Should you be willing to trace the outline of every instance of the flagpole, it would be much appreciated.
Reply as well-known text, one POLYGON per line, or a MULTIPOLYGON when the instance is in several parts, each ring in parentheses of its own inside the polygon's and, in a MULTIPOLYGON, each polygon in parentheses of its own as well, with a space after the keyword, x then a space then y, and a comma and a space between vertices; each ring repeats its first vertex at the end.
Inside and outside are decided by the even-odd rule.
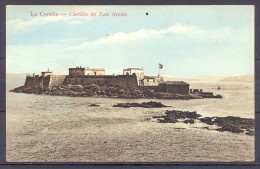
POLYGON ((160 64, 159 62, 158 69, 158 77, 160 77, 160 64))
POLYGON ((159 67, 158 73, 158 77, 160 77, 160 69, 164 68, 163 67, 163 65, 159 63, 158 67, 159 65, 158 69, 159 67))

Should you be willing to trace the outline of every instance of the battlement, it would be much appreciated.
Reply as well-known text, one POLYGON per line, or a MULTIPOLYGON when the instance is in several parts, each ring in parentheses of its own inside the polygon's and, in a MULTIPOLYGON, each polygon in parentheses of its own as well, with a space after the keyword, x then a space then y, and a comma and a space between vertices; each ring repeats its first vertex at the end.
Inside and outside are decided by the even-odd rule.
POLYGON ((50 75, 42 76, 36 75, 38 76, 33 75, 35 76, 26 76, 26 78, 24 86, 29 87, 36 88, 40 88, 43 90, 47 90, 53 87, 56 87, 69 84, 72 85, 80 85, 85 86, 93 84, 103 85, 114 86, 119 86, 124 88, 133 89, 137 89, 138 87, 137 80, 135 75, 116 75, 118 76, 110 75, 101 75, 97 76, 93 75, 81 76, 58 75, 50 75))
POLYGON ((163 82, 163 78, 159 76, 144 76, 143 69, 137 68, 132 68, 124 69, 123 75, 105 75, 105 69, 101 68, 77 67, 75 68, 69 68, 69 75, 58 75, 50 71, 42 72, 41 75, 34 75, 36 74, 26 76, 26 80, 24 86, 35 88, 40 88, 43 90, 48 90, 54 87, 58 87, 64 85, 79 85, 86 86, 90 85, 95 84, 102 86, 119 86, 125 89, 131 89, 129 90, 136 89, 151 90, 175 94, 189 94, 189 84, 181 81, 177 81, 163 82))
POLYGON ((74 85, 80 85, 85 86, 93 84, 117 86, 120 86, 124 88, 135 89, 139 88, 138 87, 137 80, 135 75, 119 75, 115 76, 111 75, 101 75, 97 76, 90 75, 86 76, 67 76, 64 82, 65 85, 69 84, 74 85))
POLYGON ((78 76, 93 75, 105 75, 105 69, 103 68, 95 68, 83 67, 79 66, 75 68, 69 68, 69 76, 78 76))

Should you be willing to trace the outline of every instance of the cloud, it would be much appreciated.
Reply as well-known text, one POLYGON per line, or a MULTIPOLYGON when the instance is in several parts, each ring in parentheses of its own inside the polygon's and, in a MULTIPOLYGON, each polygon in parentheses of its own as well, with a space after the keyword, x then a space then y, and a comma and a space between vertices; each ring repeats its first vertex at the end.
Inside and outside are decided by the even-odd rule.
POLYGON ((107 43, 122 43, 126 42, 139 40, 142 39, 161 38, 162 36, 161 34, 154 30, 142 29, 135 32, 128 33, 120 32, 110 35, 105 36, 107 37, 103 37, 95 41, 90 42, 86 42, 84 43, 80 46, 78 47, 80 48, 91 45, 97 45, 107 43))
POLYGON ((49 23, 60 22, 62 21, 71 24, 81 24, 85 22, 83 21, 90 20, 90 17, 84 16, 85 17, 75 16, 64 16, 58 15, 60 16, 48 16, 44 17, 42 16, 36 17, 30 20, 25 21, 23 20, 18 19, 16 20, 11 20, 7 21, 7 31, 12 30, 12 32, 25 31, 32 27, 45 25, 49 23))
POLYGON ((197 28, 196 27, 183 25, 184 24, 177 24, 172 26, 171 26, 165 29, 160 30, 159 32, 162 33, 184 33, 188 31, 193 31, 197 28))
POLYGON ((170 27, 159 30, 151 29, 141 29, 134 32, 126 33, 122 32, 118 32, 114 34, 103 37, 93 41, 87 41, 79 45, 70 47, 65 50, 79 50, 84 49, 88 47, 91 47, 106 44, 111 44, 116 43, 120 44, 133 41, 154 39, 163 38, 167 36, 167 34, 182 34, 189 37, 194 38, 200 37, 207 38, 225 38, 226 36, 231 34, 231 30, 227 28, 226 28, 222 30, 208 30, 193 26, 189 26, 181 24, 177 24, 170 26, 170 27))
POLYGON ((165 65, 162 73, 172 75, 217 75, 253 73, 253 35, 244 30, 236 30, 228 28, 218 29, 203 29, 199 27, 189 26, 180 24, 176 24, 162 29, 140 29, 136 31, 127 33, 123 32, 118 32, 92 41, 84 36, 67 39, 65 37, 52 41, 55 43, 47 44, 19 45, 7 46, 7 72, 12 73, 20 72, 25 73, 39 72, 49 67, 55 71, 62 72, 67 72, 67 68, 80 65, 97 66, 105 67, 112 72, 121 73, 121 69, 132 66, 140 67, 144 67, 147 74, 156 74, 157 69, 155 68, 159 61, 165 65), (80 49, 75 47, 68 51, 63 50, 77 44, 80 45, 80 49))
POLYGON ((54 42, 63 43, 70 42, 74 42, 86 40, 89 38, 72 38, 70 39, 59 39, 53 40, 54 42))

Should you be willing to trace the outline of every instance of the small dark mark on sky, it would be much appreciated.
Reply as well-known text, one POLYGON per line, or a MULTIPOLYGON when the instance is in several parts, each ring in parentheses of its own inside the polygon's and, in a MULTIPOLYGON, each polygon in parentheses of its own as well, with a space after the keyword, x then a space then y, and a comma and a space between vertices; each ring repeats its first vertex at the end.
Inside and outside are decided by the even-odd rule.
POLYGON ((145 14, 148 15, 148 12, 145 14))

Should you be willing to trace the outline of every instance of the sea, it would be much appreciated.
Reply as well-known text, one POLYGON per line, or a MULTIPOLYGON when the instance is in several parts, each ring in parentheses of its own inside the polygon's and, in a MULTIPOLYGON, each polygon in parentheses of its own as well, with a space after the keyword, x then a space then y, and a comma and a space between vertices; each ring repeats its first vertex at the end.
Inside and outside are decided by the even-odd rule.
POLYGON ((8 90, 24 85, 25 75, 8 75, 6 85, 6 153, 7 161, 12 162, 124 162, 207 162, 254 161, 254 136, 249 136, 242 134, 237 134, 204 129, 202 124, 165 124, 159 123, 152 116, 164 114, 166 110, 195 111, 205 117, 219 116, 235 116, 247 118, 254 118, 254 83, 242 81, 237 82, 229 81, 209 80, 190 81, 191 88, 201 88, 205 91, 209 91, 223 96, 223 99, 203 99, 181 100, 153 99, 128 99, 116 98, 82 97, 56 96, 34 94, 14 93, 8 90), (163 102, 163 104, 172 107, 158 108, 124 108, 112 107, 118 103, 140 103, 150 101, 163 102), (100 106, 93 107, 88 105, 95 104, 100 106), (221 85, 220 91, 216 88, 221 85))

